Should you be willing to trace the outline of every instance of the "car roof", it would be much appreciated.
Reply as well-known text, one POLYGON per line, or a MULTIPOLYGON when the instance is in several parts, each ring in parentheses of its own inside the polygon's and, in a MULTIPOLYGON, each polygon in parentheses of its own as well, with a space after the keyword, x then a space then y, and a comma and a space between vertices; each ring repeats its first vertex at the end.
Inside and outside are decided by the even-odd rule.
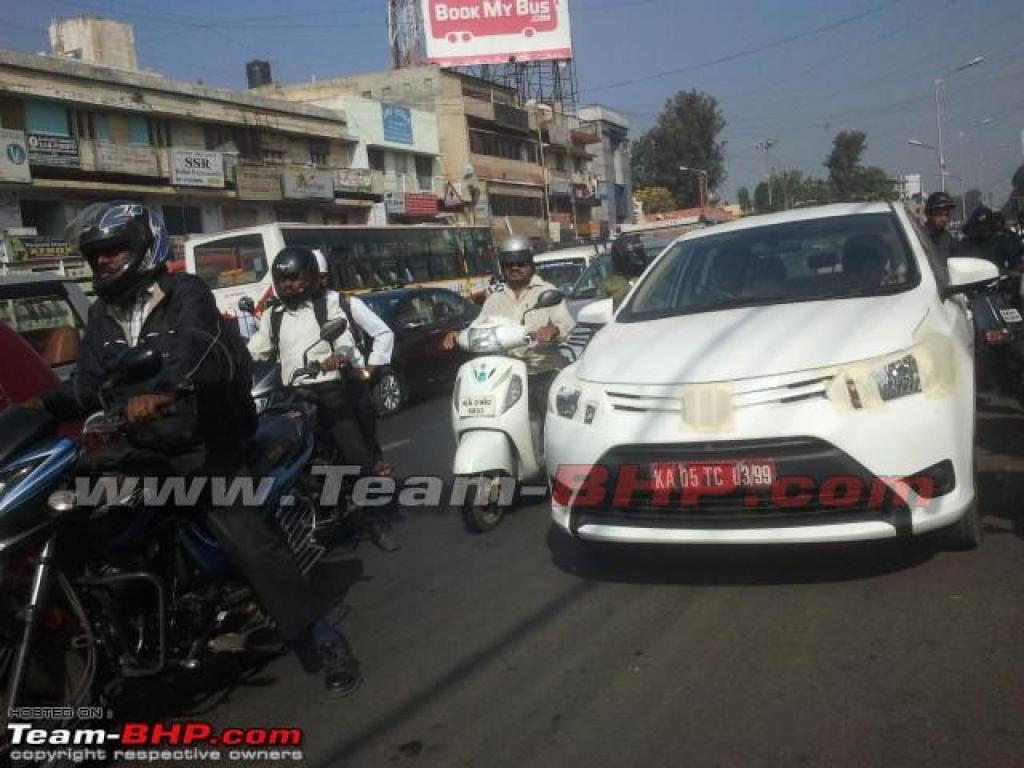
POLYGON ((69 278, 55 274, 28 272, 11 272, 4 275, 0 275, 0 287, 31 284, 46 284, 65 283, 74 282, 69 278))
POLYGON ((689 232, 679 237, 678 241, 687 241, 727 233, 757 228, 818 219, 844 216, 889 213, 893 211, 892 204, 883 202, 873 202, 869 203, 844 203, 797 209, 777 213, 749 216, 737 220, 689 232))
POLYGON ((546 262, 563 260, 571 258, 583 258, 589 256, 593 257, 600 254, 603 249, 594 245, 587 245, 583 246, 577 246, 545 252, 537 255, 533 258, 535 263, 546 263, 546 262))

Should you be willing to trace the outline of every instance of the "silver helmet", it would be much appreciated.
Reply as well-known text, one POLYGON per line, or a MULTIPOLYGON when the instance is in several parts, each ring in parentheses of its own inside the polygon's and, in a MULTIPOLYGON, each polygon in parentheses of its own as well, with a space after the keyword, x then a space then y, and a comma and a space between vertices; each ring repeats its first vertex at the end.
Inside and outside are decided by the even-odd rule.
POLYGON ((498 250, 498 256, 499 262, 503 265, 510 263, 533 262, 534 255, 532 246, 528 238, 520 236, 511 236, 500 243, 498 250))

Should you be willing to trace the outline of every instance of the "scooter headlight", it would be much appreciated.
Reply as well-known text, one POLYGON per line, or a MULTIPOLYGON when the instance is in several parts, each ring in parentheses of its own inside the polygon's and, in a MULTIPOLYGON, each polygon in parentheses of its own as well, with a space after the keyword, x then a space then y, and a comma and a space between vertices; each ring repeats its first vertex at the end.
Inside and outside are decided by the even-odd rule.
POLYGON ((480 353, 500 350, 496 330, 492 327, 490 328, 470 328, 468 331, 468 343, 471 351, 475 353, 480 353))
POLYGON ((521 399, 523 392, 523 379, 517 374, 513 374, 510 380, 503 408, 502 413, 509 411, 521 399))

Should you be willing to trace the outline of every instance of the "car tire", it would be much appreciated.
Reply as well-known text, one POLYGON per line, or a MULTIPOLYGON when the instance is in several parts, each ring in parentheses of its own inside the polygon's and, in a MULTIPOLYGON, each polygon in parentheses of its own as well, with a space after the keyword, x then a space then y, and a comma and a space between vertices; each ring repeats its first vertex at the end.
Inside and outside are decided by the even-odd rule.
POLYGON ((970 551, 978 548, 984 537, 984 530, 982 526, 979 504, 976 498, 962 517, 945 531, 945 545, 948 550, 955 551, 970 551))
POLYGON ((372 398, 374 407, 378 415, 383 418, 391 416, 401 410, 407 402, 408 396, 404 382, 396 370, 390 367, 383 368, 372 386, 372 398))

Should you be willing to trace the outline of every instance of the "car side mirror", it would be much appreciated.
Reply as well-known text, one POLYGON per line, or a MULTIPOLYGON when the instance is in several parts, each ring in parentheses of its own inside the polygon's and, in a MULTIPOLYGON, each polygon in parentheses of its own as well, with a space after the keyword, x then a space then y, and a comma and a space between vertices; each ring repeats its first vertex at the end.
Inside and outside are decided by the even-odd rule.
POLYGON ((942 290, 942 295, 944 299, 956 294, 984 288, 999 278, 999 270, 997 266, 988 260, 971 257, 952 257, 948 259, 947 264, 950 280, 950 285, 942 290))
POLYGON ((241 312, 246 313, 251 315, 255 313, 256 310, 255 303, 251 297, 245 296, 238 300, 238 308, 241 312))
POLYGON ((343 318, 337 318, 326 323, 322 326, 320 336, 321 340, 325 341, 332 344, 345 333, 348 327, 347 319, 343 318))
POLYGON ((611 323, 614 317, 614 311, 613 300, 609 298, 597 301, 587 305, 581 309, 576 322, 603 326, 611 323))

